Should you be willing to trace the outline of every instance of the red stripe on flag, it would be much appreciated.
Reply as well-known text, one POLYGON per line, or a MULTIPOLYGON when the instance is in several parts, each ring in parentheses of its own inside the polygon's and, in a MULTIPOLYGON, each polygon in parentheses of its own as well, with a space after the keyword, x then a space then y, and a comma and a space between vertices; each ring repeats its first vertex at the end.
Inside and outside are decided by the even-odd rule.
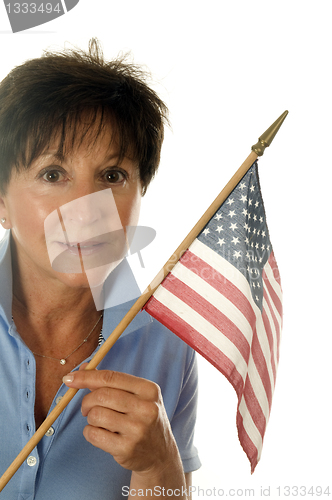
POLYGON ((232 361, 202 335, 172 311, 161 303, 153 296, 152 296, 144 307, 145 310, 199 353, 218 369, 230 382, 234 388, 239 398, 242 393, 244 384, 243 380, 232 361))

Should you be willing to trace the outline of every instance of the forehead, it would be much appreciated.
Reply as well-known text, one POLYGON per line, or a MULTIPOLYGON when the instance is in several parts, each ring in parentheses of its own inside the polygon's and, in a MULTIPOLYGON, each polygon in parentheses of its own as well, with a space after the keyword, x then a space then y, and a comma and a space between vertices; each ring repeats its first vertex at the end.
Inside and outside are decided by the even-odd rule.
POLYGON ((85 112, 78 120, 73 120, 62 127, 62 129, 54 131, 52 138, 45 147, 42 154, 47 154, 52 153, 56 158, 63 159, 68 156, 73 156, 78 154, 87 156, 99 154, 106 155, 115 155, 120 156, 126 153, 121 146, 121 141, 118 128, 114 121, 104 119, 100 116, 95 117, 85 112))
POLYGON ((66 158, 83 157, 99 160, 100 159, 111 159, 120 157, 120 146, 116 135, 112 134, 112 130, 105 130, 98 134, 91 131, 91 134, 77 136, 75 141, 69 137, 65 137, 63 141, 59 136, 55 138, 42 153, 41 157, 45 157, 50 156, 60 161, 64 161, 66 158))
POLYGON ((21 162, 21 167, 29 168, 35 160, 52 151, 54 157, 61 161, 67 157, 79 154, 92 155, 99 153, 104 155, 117 154, 119 163, 126 156, 135 161, 137 158, 137 153, 135 141, 129 131, 122 124, 117 122, 110 112, 106 112, 102 110, 82 110, 71 116, 64 117, 62 123, 44 135, 41 127, 36 134, 31 134, 27 144, 27 149, 25 157, 26 161, 21 162))

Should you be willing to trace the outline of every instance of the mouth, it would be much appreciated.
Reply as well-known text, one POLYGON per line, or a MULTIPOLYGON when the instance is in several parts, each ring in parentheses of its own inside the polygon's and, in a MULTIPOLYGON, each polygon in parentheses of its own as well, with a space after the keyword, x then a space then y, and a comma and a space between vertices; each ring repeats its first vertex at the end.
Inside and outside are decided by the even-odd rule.
POLYGON ((75 256, 88 256, 93 255, 98 253, 106 247, 106 243, 101 241, 84 241, 80 243, 78 242, 72 242, 64 243, 58 241, 57 243, 63 251, 63 252, 67 251, 71 254, 75 256))
POLYGON ((125 234, 123 230, 118 230, 92 237, 75 239, 73 238, 69 239, 66 234, 64 239, 59 235, 53 239, 53 258, 50 257, 52 268, 58 272, 71 273, 80 273, 84 267, 84 272, 98 267, 121 261, 125 256, 128 250, 125 234))

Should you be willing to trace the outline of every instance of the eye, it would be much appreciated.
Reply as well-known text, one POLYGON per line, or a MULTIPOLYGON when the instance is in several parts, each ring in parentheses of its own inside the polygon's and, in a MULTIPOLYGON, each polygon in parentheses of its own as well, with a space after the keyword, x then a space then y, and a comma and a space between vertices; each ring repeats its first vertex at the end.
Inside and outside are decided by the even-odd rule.
POLYGON ((123 182, 125 179, 126 181, 126 174, 120 170, 107 170, 103 175, 104 178, 107 183, 113 184, 117 184, 123 182))
POLYGON ((56 183, 63 179, 63 173, 60 171, 56 169, 49 169, 49 170, 41 172, 40 176, 47 182, 52 183, 56 183))

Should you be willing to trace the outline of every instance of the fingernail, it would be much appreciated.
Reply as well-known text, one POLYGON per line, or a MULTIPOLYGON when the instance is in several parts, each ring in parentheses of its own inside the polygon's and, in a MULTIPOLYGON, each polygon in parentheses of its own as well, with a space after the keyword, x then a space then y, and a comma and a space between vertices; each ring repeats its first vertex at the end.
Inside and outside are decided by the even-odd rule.
POLYGON ((62 378, 64 384, 72 383, 74 379, 74 376, 71 374, 69 374, 65 376, 64 375, 63 380, 62 378))

